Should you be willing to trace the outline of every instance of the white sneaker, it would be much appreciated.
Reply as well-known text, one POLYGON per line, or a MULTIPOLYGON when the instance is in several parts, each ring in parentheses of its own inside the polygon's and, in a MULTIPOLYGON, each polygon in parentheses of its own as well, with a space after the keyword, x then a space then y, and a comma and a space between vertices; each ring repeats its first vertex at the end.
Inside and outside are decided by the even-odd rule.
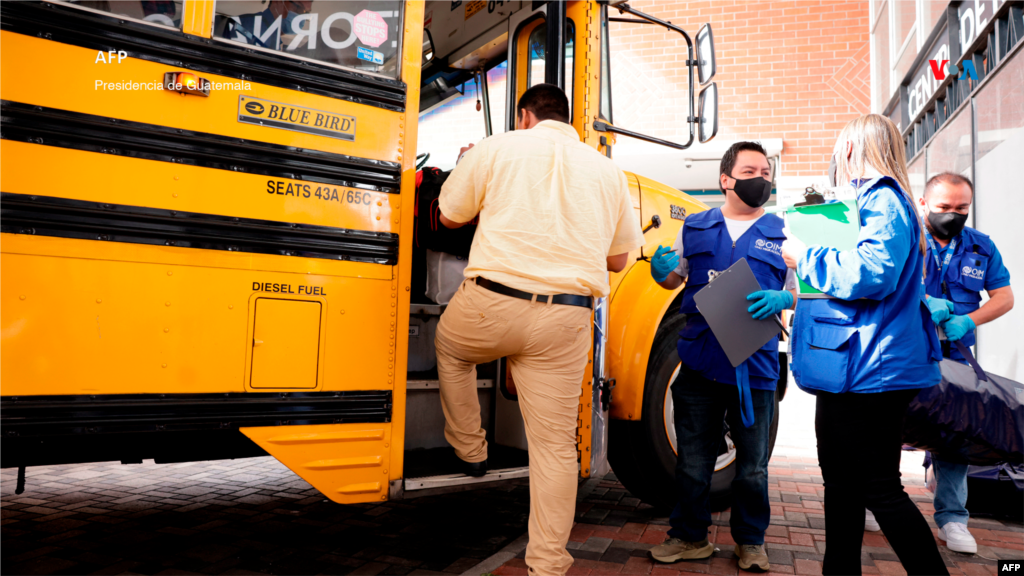
POLYGON ((881 530, 881 528, 873 514, 870 510, 865 510, 865 530, 872 532, 877 532, 881 530))
POLYGON ((968 530, 966 524, 958 522, 949 522, 939 529, 938 534, 939 539, 945 541, 948 548, 954 551, 969 554, 975 554, 977 551, 977 544, 974 538, 968 530))

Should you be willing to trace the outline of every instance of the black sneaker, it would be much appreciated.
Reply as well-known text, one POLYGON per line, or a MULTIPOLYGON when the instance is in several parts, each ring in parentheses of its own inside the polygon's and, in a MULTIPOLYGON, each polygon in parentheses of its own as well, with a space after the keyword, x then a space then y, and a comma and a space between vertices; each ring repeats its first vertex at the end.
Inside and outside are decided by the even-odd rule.
POLYGON ((487 460, 482 460, 484 461, 472 463, 463 461, 463 466, 464 472, 467 476, 476 477, 481 477, 487 474, 488 468, 487 460))

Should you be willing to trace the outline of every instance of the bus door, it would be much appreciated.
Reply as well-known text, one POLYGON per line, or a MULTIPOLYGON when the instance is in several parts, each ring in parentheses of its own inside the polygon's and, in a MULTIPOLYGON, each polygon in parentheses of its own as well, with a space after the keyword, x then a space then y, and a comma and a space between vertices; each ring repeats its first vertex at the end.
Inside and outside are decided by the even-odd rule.
MULTIPOLYGON (((600 90, 600 47, 599 42, 600 6, 594 2, 572 1, 561 3, 550 3, 532 10, 524 10, 512 15, 509 21, 509 36, 506 120, 509 131, 516 128, 516 103, 527 89, 539 83, 555 83, 564 89, 570 101, 570 122, 579 134, 582 141, 599 149, 602 145, 592 125, 597 118, 600 90), (547 49, 561 44, 562 50, 547 49), (562 24, 552 27, 552 20, 562 24)), ((607 309, 605 299, 599 299, 594 315, 593 346, 588 369, 581 384, 577 440, 581 477, 600 475, 608 471, 605 448, 607 433, 605 422, 612 382, 606 381, 604 367, 604 344, 607 327, 607 309)))

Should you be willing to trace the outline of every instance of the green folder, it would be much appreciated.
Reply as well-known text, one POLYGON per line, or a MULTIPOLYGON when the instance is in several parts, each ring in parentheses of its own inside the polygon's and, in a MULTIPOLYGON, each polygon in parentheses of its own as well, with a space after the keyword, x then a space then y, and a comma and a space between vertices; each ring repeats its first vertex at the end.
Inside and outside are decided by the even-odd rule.
MULTIPOLYGON (((791 206, 785 210, 786 227, 800 240, 809 246, 817 245, 835 248, 839 250, 850 250, 856 248, 860 229, 859 216, 856 198, 831 203, 802 206, 791 206)), ((798 296, 802 298, 826 298, 831 297, 807 284, 798 278, 798 296)))

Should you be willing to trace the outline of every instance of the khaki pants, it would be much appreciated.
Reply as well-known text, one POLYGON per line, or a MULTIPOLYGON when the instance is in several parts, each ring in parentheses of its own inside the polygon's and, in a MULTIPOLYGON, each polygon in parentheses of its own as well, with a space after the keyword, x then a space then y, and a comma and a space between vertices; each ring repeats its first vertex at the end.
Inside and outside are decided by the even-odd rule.
POLYGON ((577 416, 582 382, 591 344, 590 330, 591 310, 582 307, 532 302, 491 292, 468 280, 463 283, 440 319, 435 339, 442 405, 446 420, 445 435, 459 457, 468 462, 480 462, 488 457, 477 392, 476 364, 507 357, 517 390, 529 447, 530 485, 529 543, 526 552, 526 561, 532 573, 541 576, 564 575, 573 563, 565 548, 573 523, 579 474, 576 449, 577 416))

